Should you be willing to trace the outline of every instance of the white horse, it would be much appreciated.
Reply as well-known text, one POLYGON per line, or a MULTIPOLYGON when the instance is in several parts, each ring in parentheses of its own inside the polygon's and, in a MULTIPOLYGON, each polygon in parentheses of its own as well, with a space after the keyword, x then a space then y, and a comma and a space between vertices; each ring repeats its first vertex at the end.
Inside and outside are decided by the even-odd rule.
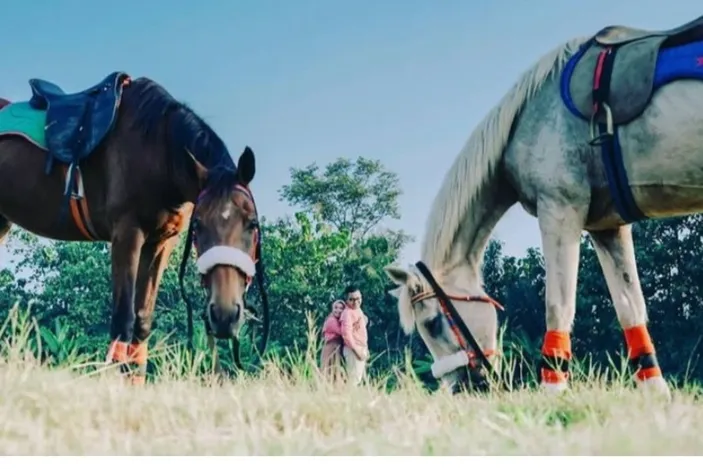
MULTIPOLYGON (((450 169, 434 201, 423 240, 422 259, 452 301, 458 313, 486 355, 494 359, 497 340, 496 305, 482 289, 481 262, 492 230, 507 210, 517 202, 539 221, 546 269, 546 332, 541 353, 547 362, 541 369, 541 386, 558 392, 568 387, 568 364, 571 357, 570 333, 574 322, 580 237, 583 230, 590 232, 624 336, 637 384, 671 395, 662 375, 646 324, 647 312, 635 260, 630 224, 646 217, 657 218, 703 212, 703 83, 694 78, 703 79, 703 17, 671 31, 649 32, 623 27, 608 27, 592 37, 569 40, 539 60, 520 80, 474 131, 450 169), (596 122, 588 120, 595 108, 596 122)), ((400 323, 407 335, 416 328, 435 360, 433 372, 451 387, 461 381, 476 352, 467 347, 444 306, 436 300, 436 292, 415 267, 386 266, 387 275, 396 283, 400 323)))

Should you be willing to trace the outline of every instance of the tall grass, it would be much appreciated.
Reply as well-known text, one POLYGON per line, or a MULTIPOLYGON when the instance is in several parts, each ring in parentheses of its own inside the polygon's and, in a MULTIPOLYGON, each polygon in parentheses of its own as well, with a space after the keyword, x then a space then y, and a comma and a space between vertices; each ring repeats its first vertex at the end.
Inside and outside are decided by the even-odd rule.
MULTIPOLYGON (((104 363, 104 356, 97 352, 89 353, 80 339, 67 333, 67 329, 58 320, 49 327, 40 327, 33 318, 30 309, 22 310, 16 303, 0 327, 0 362, 33 362, 44 366, 92 374, 115 368, 104 363)), ((185 344, 171 341, 169 335, 150 341, 149 356, 149 376, 151 382, 162 379, 193 380, 212 379, 215 371, 214 358, 204 334, 198 331, 194 336, 195 353, 188 350, 185 344)), ((320 332, 312 313, 306 314, 307 338, 305 347, 295 346, 257 358, 253 373, 241 372, 236 375, 237 379, 269 376, 276 373, 296 383, 325 383, 319 366, 321 349, 320 332)), ((538 371, 534 365, 536 353, 518 343, 504 344, 505 328, 499 330, 499 348, 505 350, 495 367, 510 391, 533 389, 538 385, 538 371)), ((570 366, 572 383, 587 383, 624 388, 633 386, 626 357, 619 355, 610 357, 608 366, 597 364, 590 357, 574 358, 570 366)), ((426 379, 431 363, 428 358, 411 356, 410 351, 406 349, 403 361, 367 380, 371 385, 390 392, 400 383, 426 389, 437 389, 427 385, 426 379)), ((217 355, 232 377, 232 363, 226 348, 219 347, 217 355)), ((698 384, 684 381, 683 389, 698 390, 698 384)), ((500 388, 500 383, 493 383, 493 389, 500 388)))
MULTIPOLYGON (((63 333, 59 324, 42 330, 28 313, 15 307, 0 328, 0 454, 376 454, 409 455, 475 454, 702 454, 703 408, 697 403, 701 391, 692 384, 675 391, 673 402, 661 402, 633 389, 623 363, 600 369, 585 361, 575 362, 572 390, 555 397, 534 390, 534 381, 511 379, 520 384, 511 392, 453 395, 445 391, 429 392, 417 375, 418 363, 407 354, 404 363, 358 387, 327 381, 319 371, 319 332, 308 316, 309 339, 306 347, 264 357, 259 371, 221 380, 211 370, 211 360, 202 336, 194 357, 182 346, 163 339, 152 344, 150 356, 153 366, 147 387, 126 386, 114 366, 106 365, 101 355, 82 353, 78 341, 63 333)), ((515 370, 534 372, 520 362, 521 350, 508 346, 500 369, 508 379, 515 370)))

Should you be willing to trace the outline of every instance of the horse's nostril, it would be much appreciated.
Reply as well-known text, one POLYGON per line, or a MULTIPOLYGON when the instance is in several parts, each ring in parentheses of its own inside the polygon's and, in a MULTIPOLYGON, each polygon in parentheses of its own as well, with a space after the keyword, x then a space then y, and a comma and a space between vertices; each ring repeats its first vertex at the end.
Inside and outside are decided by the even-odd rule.
POLYGON ((215 335, 222 338, 231 337, 240 321, 244 310, 243 305, 239 302, 231 304, 224 308, 216 302, 210 302, 208 306, 209 323, 215 335))

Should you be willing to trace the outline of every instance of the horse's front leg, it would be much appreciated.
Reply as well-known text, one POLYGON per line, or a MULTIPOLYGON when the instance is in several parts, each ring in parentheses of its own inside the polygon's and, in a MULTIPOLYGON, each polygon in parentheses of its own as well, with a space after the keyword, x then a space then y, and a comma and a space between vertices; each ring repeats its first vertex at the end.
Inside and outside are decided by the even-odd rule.
POLYGON ((133 384, 142 384, 145 380, 148 355, 148 339, 152 329, 153 313, 163 272, 167 266, 171 254, 178 241, 178 236, 173 236, 167 240, 155 243, 146 243, 142 248, 139 264, 136 286, 135 304, 136 318, 133 337, 128 349, 128 354, 132 364, 138 368, 137 372, 132 378, 133 384))
POLYGON ((112 314, 110 335, 111 342, 107 356, 107 362, 120 363, 123 373, 129 373, 130 356, 133 351, 129 348, 132 341, 135 321, 135 289, 141 250, 144 244, 145 238, 144 232, 130 219, 123 219, 115 225, 111 242, 111 257, 113 292, 112 314))
POLYGON ((646 306, 637 271, 631 226, 623 226, 618 229, 591 233, 591 238, 601 265, 619 322, 624 332, 628 353, 629 362, 634 369, 636 382, 639 387, 650 388, 670 399, 670 391, 657 362, 655 349, 648 331, 646 306))
POLYGON ((545 203, 539 207, 538 217, 543 243, 546 279, 546 322, 547 330, 545 334, 542 349, 541 385, 543 389, 550 391, 561 391, 567 388, 569 373, 569 367, 572 356, 570 334, 574 323, 581 229, 584 215, 569 205, 545 203))

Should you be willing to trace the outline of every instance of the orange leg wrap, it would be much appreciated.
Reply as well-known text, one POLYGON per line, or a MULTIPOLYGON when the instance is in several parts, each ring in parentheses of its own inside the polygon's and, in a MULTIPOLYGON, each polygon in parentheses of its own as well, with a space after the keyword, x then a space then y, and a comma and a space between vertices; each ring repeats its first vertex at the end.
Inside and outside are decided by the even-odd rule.
POLYGON ((129 345, 127 343, 115 340, 110 344, 107 355, 106 360, 107 362, 116 363, 128 363, 128 349, 129 345))
POLYGON ((570 360, 572 356, 571 347, 570 335, 568 332, 558 331, 547 331, 545 334, 542 350, 542 354, 549 357, 560 358, 564 360, 570 360))
POLYGON ((633 359, 645 354, 650 354, 655 352, 653 344, 646 325, 642 324, 624 330, 624 333, 628 350, 628 358, 633 359))
POLYGON ((568 372, 558 371, 552 370, 542 366, 541 373, 541 382, 548 384, 557 384, 566 383, 568 380, 568 372))
POLYGON ((542 348, 542 356, 547 360, 563 364, 563 369, 555 370, 544 363, 541 369, 541 378, 543 383, 557 384, 566 382, 568 379, 568 371, 563 371, 568 368, 568 364, 572 357, 570 336, 569 332, 551 330, 546 332, 542 348))
POLYGON ((129 344, 125 342, 117 341, 113 341, 110 345, 107 356, 107 361, 113 363, 118 363, 124 366, 123 371, 131 383, 138 385, 144 384, 145 380, 146 367, 148 354, 148 342, 136 343, 136 342, 129 344), (128 371, 131 365, 135 365, 138 369, 128 371))
POLYGON ((646 324, 642 324, 624 330, 624 333, 628 351, 628 357, 632 366, 635 368, 635 373, 638 380, 643 381, 654 377, 658 377, 662 376, 661 370, 656 359, 655 349, 647 328, 646 324))
POLYGON ((148 342, 137 343, 139 342, 134 342, 128 345, 128 355, 132 363, 141 366, 146 366, 147 362, 148 354, 148 342))

